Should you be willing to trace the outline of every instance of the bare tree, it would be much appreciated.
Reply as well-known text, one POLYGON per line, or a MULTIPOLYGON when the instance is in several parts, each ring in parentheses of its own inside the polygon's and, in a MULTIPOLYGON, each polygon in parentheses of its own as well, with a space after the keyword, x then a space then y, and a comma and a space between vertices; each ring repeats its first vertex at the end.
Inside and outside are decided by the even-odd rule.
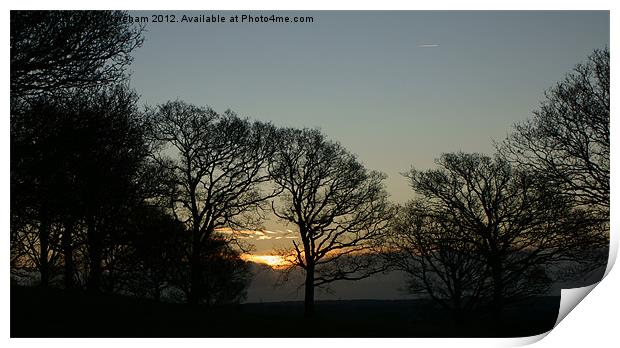
POLYGON ((493 158, 478 154, 455 153, 442 155, 437 162, 440 168, 426 171, 412 170, 406 174, 414 190, 428 202, 427 210, 436 216, 442 216, 450 221, 452 226, 458 226, 459 237, 456 242, 474 245, 484 260, 492 284, 491 299, 495 313, 499 316, 506 299, 521 297, 542 292, 548 284, 544 280, 544 267, 565 260, 582 261, 586 251, 604 246, 606 238, 591 224, 594 218, 589 211, 574 208, 569 197, 559 194, 556 188, 530 173, 516 170, 500 155, 493 158))
POLYGON ((400 209, 387 242, 385 255, 393 267, 406 273, 409 278, 409 292, 416 294, 421 293, 429 295, 436 302, 453 313, 454 319, 458 322, 463 321, 465 313, 477 307, 480 303, 480 299, 488 295, 489 281, 484 258, 478 251, 476 244, 463 238, 462 226, 451 219, 449 215, 443 214, 422 199, 409 202, 400 209))
POLYGON ((137 172, 146 157, 146 150, 135 103, 137 98, 134 92, 122 85, 104 89, 81 91, 61 100, 49 97, 41 97, 31 103, 29 108, 18 114, 12 115, 11 125, 12 159, 11 163, 12 213, 27 224, 38 226, 37 244, 39 245, 41 284, 45 286, 50 277, 48 256, 57 241, 61 242, 67 284, 70 288, 73 270, 72 245, 72 236, 77 225, 87 225, 91 277, 95 288, 100 274, 101 254, 106 233, 102 224, 104 219, 112 224, 119 219, 116 215, 132 197, 136 187, 134 180, 137 172))
MULTIPOLYGON (((96 160, 103 164, 106 149, 119 150, 110 143, 95 149, 87 146, 83 132, 68 134, 79 129, 86 132, 89 125, 102 131, 101 133, 91 132, 93 139, 116 126, 124 127, 122 121, 109 125, 107 114, 120 111, 121 107, 111 94, 122 95, 105 86, 125 80, 127 67, 132 61, 130 53, 142 44, 142 27, 121 20, 127 13, 119 11, 12 11, 10 16, 11 72, 11 140, 15 150, 11 167, 11 186, 20 193, 11 196, 15 208, 14 222, 21 224, 12 224, 12 234, 25 230, 23 224, 38 224, 38 262, 41 278, 41 285, 45 286, 50 278, 50 267, 57 237, 52 231, 57 231, 62 247, 66 287, 72 287, 74 269, 72 236, 83 215, 84 201, 75 198, 85 198, 77 188, 86 178, 77 173, 76 167, 91 164, 96 160), (93 118, 98 98, 108 98, 106 109, 93 118)), ((134 135, 118 133, 112 139, 126 141, 134 135)), ((109 166, 105 169, 120 168, 117 166, 109 166)), ((124 144, 125 148, 131 152, 131 147, 124 144)), ((101 185, 106 180, 95 180, 101 185)), ((114 154, 121 156, 122 150, 114 154)))
POLYGON ((274 127, 269 124, 248 121, 229 111, 221 115, 207 107, 199 107, 180 101, 173 101, 159 106, 156 110, 150 112, 151 126, 151 134, 158 147, 154 157, 161 169, 174 172, 176 191, 170 202, 171 210, 178 220, 186 223, 192 235, 191 270, 191 282, 189 302, 196 303, 203 283, 202 274, 201 252, 212 237, 215 229, 221 227, 252 226, 260 217, 261 205, 276 193, 263 190, 262 185, 270 180, 265 168, 274 151, 273 141, 274 127))
POLYGON ((10 19, 11 83, 11 97, 29 97, 50 93, 59 94, 73 88, 91 87, 124 80, 126 68, 132 61, 131 52, 143 43, 142 28, 122 19, 127 13, 120 11, 11 11, 10 19))
POLYGON ((500 152, 520 166, 536 172, 540 176, 545 176, 550 184, 557 185, 566 193, 576 198, 576 203, 590 207, 600 212, 602 220, 609 220, 610 171, 610 100, 609 96, 610 82, 609 49, 595 50, 585 63, 577 65, 562 81, 545 93, 545 99, 532 119, 515 125, 515 130, 499 148, 500 152))
POLYGON ((320 131, 312 129, 283 129, 279 136, 279 149, 270 164, 270 173, 276 185, 283 190, 281 207, 272 206, 275 214, 281 219, 296 226, 302 243, 293 242, 294 264, 305 271, 305 316, 312 316, 314 306, 314 288, 339 280, 360 280, 383 270, 373 251, 387 226, 391 212, 383 184, 384 174, 366 169, 357 159, 339 144, 327 140, 320 131))

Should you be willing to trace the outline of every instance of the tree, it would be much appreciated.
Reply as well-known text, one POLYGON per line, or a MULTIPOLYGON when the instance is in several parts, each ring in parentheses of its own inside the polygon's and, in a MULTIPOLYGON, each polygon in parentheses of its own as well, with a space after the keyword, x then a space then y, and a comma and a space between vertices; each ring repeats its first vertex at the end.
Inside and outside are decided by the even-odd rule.
POLYGON ((241 257, 239 250, 226 238, 222 235, 216 233, 208 242, 202 251, 201 260, 202 265, 201 270, 201 283, 204 284, 200 296, 207 305, 218 304, 238 303, 246 298, 246 292, 251 280, 251 274, 249 266, 241 257))
POLYGON ((281 219, 296 226, 301 238, 301 245, 293 241, 294 265, 302 268, 305 272, 305 316, 313 316, 314 288, 339 280, 360 280, 383 270, 382 265, 378 264, 374 250, 387 227, 391 211, 383 184, 384 174, 366 169, 357 159, 339 144, 327 140, 320 131, 311 129, 282 129, 278 137, 279 147, 271 162, 269 171, 274 182, 283 191, 281 208, 272 206, 274 213, 281 219))
POLYGON ((137 96, 125 87, 117 87, 77 99, 77 105, 72 107, 80 117, 80 121, 76 124, 79 129, 79 135, 73 140, 81 145, 80 150, 84 157, 75 166, 77 180, 76 191, 81 199, 84 221, 87 231, 88 253, 90 262, 89 267, 89 289, 99 291, 105 253, 113 243, 114 236, 124 232, 123 224, 127 219, 128 206, 132 206, 143 198, 139 195, 141 188, 137 185, 140 171, 147 158, 148 150, 145 140, 143 121, 136 105, 137 96))
POLYGON ((142 28, 122 19, 127 13, 119 11, 11 11, 10 21, 11 81, 11 96, 20 98, 38 96, 45 94, 63 94, 74 88, 85 88, 120 82, 126 78, 125 70, 132 60, 130 53, 143 43, 142 28))
POLYGON ((57 170, 56 164, 65 160, 62 143, 54 145, 57 140, 52 132, 46 131, 47 127, 55 121, 48 123, 38 116, 42 114, 51 115, 55 119, 60 118, 60 113, 52 101, 45 101, 36 105, 18 118, 12 115, 11 120, 11 197, 13 222, 12 229, 12 242, 22 242, 18 244, 13 244, 13 248, 22 249, 24 256, 35 257, 32 261, 40 275, 40 285, 46 288, 50 279, 50 267, 54 258, 51 242, 55 237, 52 227, 55 207, 58 207, 57 194, 63 190, 61 185, 63 181, 62 170, 57 170))
POLYGON ((19 217, 15 221, 24 221, 21 226, 38 226, 37 244, 39 245, 41 284, 45 286, 49 278, 49 263, 48 258, 53 248, 61 249, 65 266, 65 278, 67 287, 71 286, 74 271, 73 252, 73 236, 79 226, 85 229, 88 251, 90 282, 92 289, 99 289, 104 253, 113 232, 120 230, 128 204, 132 206, 139 196, 138 177, 147 153, 140 117, 136 105, 137 96, 124 85, 101 89, 80 91, 61 99, 44 96, 32 101, 29 108, 12 115, 11 130, 11 200, 15 203, 12 214, 19 217), (54 238, 61 246, 51 242, 54 238))
POLYGON ((555 188, 531 173, 517 170, 500 156, 490 157, 478 154, 455 153, 442 155, 437 162, 440 168, 426 171, 412 170, 406 174, 415 192, 428 202, 425 209, 434 216, 448 219, 450 226, 458 226, 459 238, 452 245, 463 243, 475 245, 475 250, 482 256, 489 275, 492 289, 490 297, 495 314, 499 316, 506 300, 543 292, 548 284, 543 268, 565 260, 580 261, 587 251, 604 245, 605 241, 598 229, 592 228, 593 215, 587 210, 575 209, 569 197, 561 194, 555 188))
POLYGON ((500 152, 516 164, 545 177, 548 183, 560 187, 563 193, 573 196, 577 204, 599 211, 601 221, 609 221, 610 175, 609 171, 610 141, 610 100, 609 96, 610 82, 609 49, 595 50, 585 63, 577 65, 562 81, 545 93, 545 99, 532 119, 515 125, 515 130, 499 148, 500 152))
POLYGON ((186 236, 184 226, 167 214, 159 207, 143 203, 125 207, 130 210, 123 221, 123 233, 116 234, 110 246, 114 249, 114 253, 109 253, 106 271, 106 282, 111 292, 120 292, 140 297, 151 297, 159 301, 163 291, 169 284, 173 277, 172 272, 185 255, 180 252, 182 240, 186 236))
MULTIPOLYGON (((125 242, 128 250, 119 261, 119 290, 128 291, 138 296, 151 297, 159 301, 165 290, 181 290, 187 299, 191 292, 191 237, 186 225, 164 212, 162 208, 157 206, 143 205, 131 214, 129 238, 125 242)), ((244 299, 251 275, 247 266, 241 258, 240 253, 223 235, 216 232, 201 248, 199 273, 201 280, 200 293, 195 294, 200 302, 208 304, 236 303, 244 299)))
POLYGON ((38 246, 38 266, 41 276, 41 285, 46 286, 50 276, 50 263, 57 248, 51 239, 56 237, 52 230, 57 231, 60 240, 65 270, 65 285, 72 288, 74 268, 72 240, 73 229, 78 227, 83 202, 76 200, 80 177, 74 166, 94 161, 96 154, 77 151, 76 141, 85 139, 78 129, 94 119, 83 120, 79 113, 86 110, 81 103, 94 101, 91 97, 97 93, 101 96, 112 91, 103 87, 123 80, 126 76, 125 72, 132 59, 130 53, 143 43, 142 28, 118 19, 126 13, 118 11, 11 11, 11 128, 12 154, 11 173, 12 201, 15 212, 12 227, 12 242, 25 239, 13 237, 37 224, 38 237, 29 240, 38 246))
POLYGON ((188 299, 189 303, 197 303, 204 284, 201 278, 203 264, 201 260, 203 250, 213 236, 215 229, 222 227, 235 227, 253 225, 260 216, 261 207, 265 200, 273 196, 273 192, 263 191, 262 185, 269 181, 269 176, 265 170, 268 160, 272 157, 274 150, 273 142, 274 127, 269 124, 248 121, 239 117, 229 110, 222 115, 207 107, 199 107, 180 101, 174 101, 161 105, 150 113, 150 130, 152 139, 157 147, 154 158, 162 170, 173 172, 176 191, 170 201, 170 208, 179 221, 183 221, 191 232, 192 243, 191 250, 191 285, 188 299))
POLYGON ((400 209, 395 219, 388 243, 386 243, 387 250, 384 254, 395 269, 405 272, 409 278, 409 292, 416 294, 423 293, 428 295, 443 307, 451 311, 457 324, 463 320, 465 314, 479 306, 481 298, 488 297, 488 276, 485 261, 478 251, 476 244, 463 238, 462 226, 447 215, 442 214, 423 199, 417 199, 408 203, 400 209))

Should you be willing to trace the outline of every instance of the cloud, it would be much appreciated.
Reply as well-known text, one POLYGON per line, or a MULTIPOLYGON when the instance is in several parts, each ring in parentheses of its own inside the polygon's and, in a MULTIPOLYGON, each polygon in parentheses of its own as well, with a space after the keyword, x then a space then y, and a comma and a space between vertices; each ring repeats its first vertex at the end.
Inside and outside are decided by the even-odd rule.
POLYGON ((232 234, 241 239, 246 239, 250 238, 253 239, 257 237, 258 240, 265 240, 272 239, 274 234, 275 235, 284 233, 281 231, 257 230, 248 229, 244 230, 236 230, 229 228, 220 228, 215 230, 219 233, 226 234, 232 234), (272 236, 267 236, 271 234, 272 236))
POLYGON ((215 232, 227 234, 231 234, 233 233, 232 229, 228 228, 218 228, 214 230, 217 231, 215 232))
POLYGON ((219 228, 215 229, 216 232, 226 234, 249 235, 251 235, 256 233, 256 231, 254 230, 234 230, 230 228, 226 227, 227 228, 219 228))
POLYGON ((220 228, 215 231, 224 234, 232 234, 241 239, 250 239, 261 240, 280 239, 285 238, 292 239, 296 239, 295 232, 289 229, 286 230, 286 232, 279 230, 272 231, 264 229, 258 230, 253 230, 249 229, 245 230, 236 230, 229 228, 220 228), (293 234, 293 236, 290 235, 293 234))

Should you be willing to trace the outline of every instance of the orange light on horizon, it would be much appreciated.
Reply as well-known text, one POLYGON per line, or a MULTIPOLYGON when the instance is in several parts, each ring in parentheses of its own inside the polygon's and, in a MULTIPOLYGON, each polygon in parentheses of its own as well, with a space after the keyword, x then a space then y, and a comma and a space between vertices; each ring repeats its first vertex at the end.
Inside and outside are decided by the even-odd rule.
POLYGON ((260 255, 248 254, 244 254, 240 256, 243 260, 263 264, 269 266, 274 269, 281 269, 285 268, 291 264, 284 256, 276 255, 260 255))

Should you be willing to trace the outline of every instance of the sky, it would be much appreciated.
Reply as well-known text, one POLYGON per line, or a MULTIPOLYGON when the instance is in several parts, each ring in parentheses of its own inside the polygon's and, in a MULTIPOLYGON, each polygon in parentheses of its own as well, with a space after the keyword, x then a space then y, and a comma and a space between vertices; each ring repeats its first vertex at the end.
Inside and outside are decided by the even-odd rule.
MULTIPOLYGON (((213 11, 141 12, 132 15, 174 14, 177 19, 184 15, 240 15, 313 16, 313 23, 146 23, 145 44, 134 52, 131 85, 141 96, 141 103, 155 105, 178 98, 198 105, 207 105, 221 112, 230 109, 243 116, 273 123, 278 126, 317 127, 356 155, 367 167, 387 173, 386 187, 394 202, 402 203, 414 197, 402 173, 412 168, 428 170, 442 153, 456 151, 493 153, 493 140, 501 141, 510 131, 514 123, 527 119, 543 99, 545 90, 551 87, 595 49, 609 46, 609 11, 440 12, 408 11, 403 12, 383 11, 311 11, 301 12, 257 11, 217 12, 213 11)), ((265 230, 272 232, 250 238, 258 253, 266 253, 274 247, 289 245, 295 228, 266 220, 265 230)))

